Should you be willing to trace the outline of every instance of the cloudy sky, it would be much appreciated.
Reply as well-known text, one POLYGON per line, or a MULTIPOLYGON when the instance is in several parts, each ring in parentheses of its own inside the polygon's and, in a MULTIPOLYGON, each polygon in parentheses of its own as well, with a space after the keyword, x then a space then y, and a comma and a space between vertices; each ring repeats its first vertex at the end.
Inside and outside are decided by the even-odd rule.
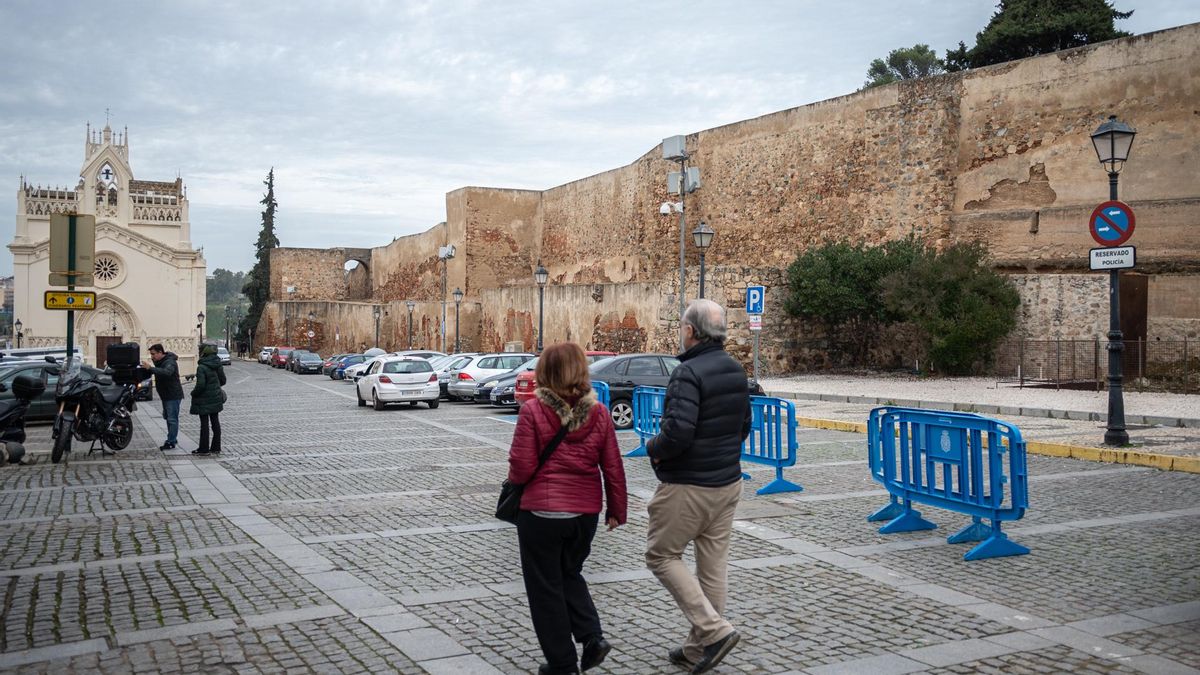
MULTIPOLYGON (((964 39, 969 45, 994 10, 995 0, 856 0, 839 4, 806 0, 666 1, 485 0, 289 2, 57 2, 6 0, 0 7, 0 186, 0 239, 11 242, 20 174, 37 184, 75 185, 82 164, 85 122, 102 128, 108 107, 113 129, 129 128, 134 176, 150 180, 184 179, 189 191, 194 242, 205 249, 209 268, 250 269, 265 175, 275 167, 279 236, 283 246, 373 246, 444 221, 444 193, 466 185, 544 189, 631 162, 669 135, 688 133, 852 92, 862 84, 868 63, 895 48, 926 42, 940 53, 964 39)), ((1135 34, 1200 21, 1200 3, 1193 0, 1119 0, 1117 7, 1137 11, 1118 26, 1135 34)), ((11 274, 11 254, 0 253, 0 274, 11 274)))

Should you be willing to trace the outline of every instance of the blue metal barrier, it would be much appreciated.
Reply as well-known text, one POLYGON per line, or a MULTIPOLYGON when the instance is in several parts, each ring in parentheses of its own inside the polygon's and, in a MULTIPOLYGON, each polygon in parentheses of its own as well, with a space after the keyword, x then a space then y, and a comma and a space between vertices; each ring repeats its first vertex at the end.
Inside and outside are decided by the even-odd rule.
MULTIPOLYGON (((742 445, 741 460, 776 467, 775 479, 759 490, 756 494, 767 494, 800 491, 804 488, 783 478, 783 469, 795 465, 797 458, 797 422, 793 402, 775 398, 751 396, 752 427, 749 435, 742 445)), ((626 457, 647 456, 645 443, 659 433, 666 393, 665 388, 640 386, 635 388, 633 397, 634 429, 641 441, 639 447, 627 453, 626 457)), ((750 480, 749 474, 743 474, 743 479, 750 480)))
POLYGON ((973 523, 947 539, 948 543, 982 542, 963 555, 965 560, 1027 554, 1029 549, 1009 540, 1000 528, 1003 520, 1020 520, 1028 506, 1026 449, 1019 430, 1010 424, 975 414, 882 406, 871 411, 868 421, 868 461, 872 477, 891 493, 891 503, 868 517, 869 521, 890 520, 878 531, 883 534, 934 529, 938 527, 912 508, 912 501, 970 515, 973 523), (990 527, 982 522, 985 517, 991 521, 990 527))
POLYGON ((647 456, 645 443, 658 434, 665 403, 666 389, 659 387, 639 386, 634 389, 632 402, 633 414, 633 429, 639 437, 639 447, 632 450, 625 455, 628 457, 634 457, 647 456))
POLYGON ((606 382, 598 381, 591 381, 592 388, 596 395, 598 402, 608 407, 610 406, 610 390, 609 386, 606 382))

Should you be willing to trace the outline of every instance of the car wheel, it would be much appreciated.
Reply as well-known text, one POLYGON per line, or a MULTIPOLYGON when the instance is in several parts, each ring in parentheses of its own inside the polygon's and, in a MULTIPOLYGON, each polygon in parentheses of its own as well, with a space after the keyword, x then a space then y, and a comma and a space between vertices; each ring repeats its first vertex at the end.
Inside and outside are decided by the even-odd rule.
POLYGON ((372 394, 372 398, 373 406, 376 411, 380 411, 385 410, 386 404, 378 398, 377 391, 373 390, 372 394))
POLYGON ((440 401, 437 399, 433 399, 427 402, 430 409, 434 409, 438 408, 440 401))
POLYGON ((631 403, 628 399, 620 399, 613 401, 610 409, 613 422, 615 427, 619 430, 624 430, 632 428, 634 415, 631 403))
POLYGON ((365 407, 366 403, 364 399, 362 398, 360 393, 358 392, 356 386, 356 395, 359 408, 360 407, 365 407))

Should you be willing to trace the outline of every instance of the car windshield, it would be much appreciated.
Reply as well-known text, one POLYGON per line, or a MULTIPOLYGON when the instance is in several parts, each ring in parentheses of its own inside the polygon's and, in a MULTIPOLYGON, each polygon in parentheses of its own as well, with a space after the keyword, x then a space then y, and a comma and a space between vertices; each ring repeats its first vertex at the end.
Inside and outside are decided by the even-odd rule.
POLYGON ((282 349, 278 351, 281 356, 289 356, 292 352, 294 350, 286 349, 282 349))
POLYGON ((421 360, 415 360, 413 361, 393 361, 384 364, 382 372, 392 374, 408 374, 428 372, 432 372, 432 367, 427 361, 421 360))

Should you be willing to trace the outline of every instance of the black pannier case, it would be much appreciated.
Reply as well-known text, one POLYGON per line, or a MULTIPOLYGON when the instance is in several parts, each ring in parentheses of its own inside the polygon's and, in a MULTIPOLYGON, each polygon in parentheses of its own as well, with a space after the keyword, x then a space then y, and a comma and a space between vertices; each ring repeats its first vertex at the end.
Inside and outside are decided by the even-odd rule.
POLYGON ((135 342, 126 343, 112 344, 107 346, 107 365, 115 370, 129 368, 136 368, 140 363, 140 345, 135 342))

